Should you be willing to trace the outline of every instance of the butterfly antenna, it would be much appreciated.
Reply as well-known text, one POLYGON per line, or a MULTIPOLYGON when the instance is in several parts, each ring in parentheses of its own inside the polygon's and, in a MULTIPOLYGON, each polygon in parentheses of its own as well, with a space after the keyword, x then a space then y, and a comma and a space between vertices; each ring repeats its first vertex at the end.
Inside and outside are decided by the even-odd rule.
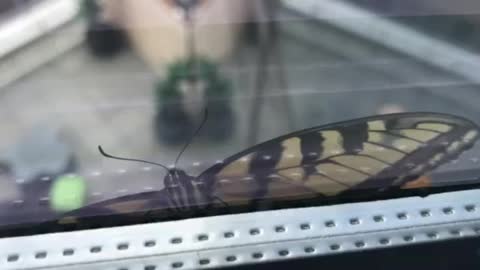
POLYGON ((167 172, 168 173, 170 172, 168 168, 164 165, 157 163, 139 159, 135 159, 119 157, 114 156, 105 152, 103 148, 100 146, 98 146, 98 149, 101 154, 105 157, 118 160, 128 161, 144 163, 153 165, 158 166, 164 168, 167 172))
POLYGON ((179 161, 181 157, 188 147, 190 146, 194 139, 199 133, 205 124, 208 118, 208 109, 205 109, 203 118, 202 122, 197 129, 194 134, 190 137, 189 141, 185 144, 180 152, 177 157, 174 164, 174 168, 176 168, 179 161))

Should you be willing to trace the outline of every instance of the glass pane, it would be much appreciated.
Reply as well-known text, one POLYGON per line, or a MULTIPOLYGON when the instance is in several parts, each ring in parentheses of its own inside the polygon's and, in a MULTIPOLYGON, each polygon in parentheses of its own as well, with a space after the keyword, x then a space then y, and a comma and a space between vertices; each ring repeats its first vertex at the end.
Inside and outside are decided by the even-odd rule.
MULTIPOLYGON (((360 132, 334 133, 352 123, 325 128, 331 136, 327 143, 309 151, 300 149, 300 140, 294 135, 254 149, 234 158, 227 158, 265 141, 298 131, 341 121, 402 112, 429 112, 455 115, 477 123, 480 118, 478 83, 478 3, 471 1, 414 1, 206 0, 103 0, 1 1, 0 16, 16 10, 21 16, 6 16, 0 26, 0 40, 7 40, 0 49, 0 226, 51 221, 65 215, 89 216, 136 212, 160 208, 197 212, 212 203, 217 207, 250 205, 255 198, 295 201, 341 195, 381 176, 381 170, 367 173, 349 161, 340 166, 324 155, 327 147, 344 154, 348 142, 362 141, 360 132), (317 175, 310 185, 311 166, 318 170, 339 170, 337 176, 349 184, 334 184, 330 175, 317 175), (325 157, 310 164, 306 156, 310 152, 325 157), (277 167, 289 155, 295 166, 277 167), (111 159, 105 155, 149 161, 141 162, 111 159), (187 174, 166 173, 173 166, 187 174), (261 153, 264 161, 252 163, 261 153), (343 145, 336 150, 334 142, 343 145)), ((479 148, 466 138, 468 131, 456 129, 471 122, 454 120, 450 130, 429 130, 445 137, 447 145, 440 146, 440 141, 423 141, 429 148, 422 150, 415 143, 406 153, 398 150, 380 168, 389 169, 389 177, 396 179, 402 171, 419 179, 415 187, 450 186, 469 183, 478 177, 479 148), (447 148, 457 142, 463 146, 448 152, 447 148), (433 160, 444 153, 440 163, 433 160), (414 166, 408 168, 409 160, 414 160, 414 166), (421 165, 419 172, 412 170, 421 165)), ((405 187, 390 179, 388 184, 367 185, 373 196, 390 185, 405 187)), ((390 145, 394 142, 385 136, 380 143, 390 145)))

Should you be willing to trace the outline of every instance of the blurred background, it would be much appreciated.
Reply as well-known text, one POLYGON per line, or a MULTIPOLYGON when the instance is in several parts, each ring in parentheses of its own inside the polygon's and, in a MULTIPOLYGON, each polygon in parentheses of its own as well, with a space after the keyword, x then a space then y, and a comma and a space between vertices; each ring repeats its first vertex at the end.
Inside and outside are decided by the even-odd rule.
MULTIPOLYGON (((293 131, 338 121, 378 114, 407 111, 429 111, 458 114, 480 123, 480 93, 478 87, 480 64, 480 2, 472 0, 402 0, 321 0, 1 0, 0 9, 0 225, 50 219, 52 215, 77 208, 89 203, 134 193, 162 189, 164 170, 146 165, 105 159, 97 150, 98 144, 114 155, 145 159, 171 165, 182 147, 202 120, 203 111, 206 106, 210 112, 206 125, 177 165, 194 175, 229 156, 255 144, 293 131)), ((475 150, 439 169, 438 181, 476 176, 478 159, 475 150)))

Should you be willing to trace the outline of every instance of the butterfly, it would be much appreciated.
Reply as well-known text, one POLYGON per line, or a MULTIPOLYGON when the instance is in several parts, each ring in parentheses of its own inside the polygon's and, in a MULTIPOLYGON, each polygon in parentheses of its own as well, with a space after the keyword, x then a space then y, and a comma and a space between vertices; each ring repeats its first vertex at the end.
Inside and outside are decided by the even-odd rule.
MULTIPOLYGON (((164 189, 125 196, 93 204, 72 212, 66 213, 60 221, 66 224, 76 222, 76 217, 117 213, 125 215, 157 209, 165 209, 171 211, 197 211, 213 205, 249 205, 261 200, 292 201, 316 197, 333 198, 347 194, 361 194, 367 191, 376 193, 405 188, 416 188, 432 185, 425 175, 441 165, 456 158, 463 152, 473 146, 479 135, 479 127, 469 120, 452 115, 433 113, 400 113, 362 118, 315 127, 291 133, 254 146, 246 150, 227 158, 222 162, 214 165, 196 177, 188 175, 185 171, 176 168, 170 169, 161 164, 145 161, 112 156, 99 147, 100 152, 107 157, 123 160, 145 162, 163 167, 167 172, 164 180, 164 189)), ((180 153, 184 152, 190 141, 180 153)))

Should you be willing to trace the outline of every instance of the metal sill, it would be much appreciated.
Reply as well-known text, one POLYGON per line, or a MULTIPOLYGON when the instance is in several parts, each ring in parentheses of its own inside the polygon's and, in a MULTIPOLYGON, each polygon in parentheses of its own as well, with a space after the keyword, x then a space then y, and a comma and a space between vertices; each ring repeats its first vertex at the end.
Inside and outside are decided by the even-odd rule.
POLYGON ((425 198, 416 197, 382 201, 300 209, 292 209, 193 219, 171 222, 132 226, 4 239, 0 239, 0 268, 5 270, 16 269, 127 269, 131 270, 160 269, 194 269, 248 264, 372 249, 377 249, 466 237, 472 237, 480 234, 480 191, 474 190, 433 195, 425 198))

